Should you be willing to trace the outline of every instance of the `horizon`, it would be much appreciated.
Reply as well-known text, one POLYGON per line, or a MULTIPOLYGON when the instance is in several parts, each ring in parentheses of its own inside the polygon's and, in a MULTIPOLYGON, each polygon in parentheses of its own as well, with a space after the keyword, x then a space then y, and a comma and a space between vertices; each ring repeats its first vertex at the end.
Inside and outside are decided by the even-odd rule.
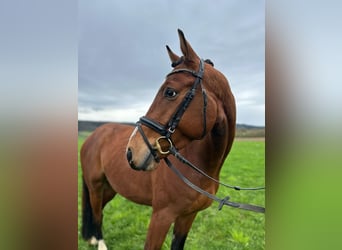
MULTIPOLYGON (((92 121, 94 120, 82 120, 78 119, 78 122, 84 122, 101 123, 115 123, 130 124, 134 124, 136 123, 138 119, 137 120, 133 122, 129 121, 110 121, 96 120, 92 121)), ((236 126, 247 126, 257 128, 266 128, 266 127, 264 124, 263 126, 251 124, 240 123, 236 123, 236 126)))

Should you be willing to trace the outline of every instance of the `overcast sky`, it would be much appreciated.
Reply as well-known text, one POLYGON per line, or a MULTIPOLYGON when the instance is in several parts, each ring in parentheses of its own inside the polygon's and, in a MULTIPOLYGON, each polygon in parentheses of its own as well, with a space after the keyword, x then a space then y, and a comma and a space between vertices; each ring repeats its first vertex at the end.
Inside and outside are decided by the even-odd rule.
POLYGON ((136 0, 126 1, 105 1, 81 0, 79 4, 79 62, 78 109, 79 120, 108 121, 137 121, 139 117, 145 114, 167 73, 172 70, 165 46, 169 45, 175 53, 180 54, 179 41, 177 31, 178 27, 183 30, 187 39, 199 56, 205 59, 210 58, 218 69, 227 77, 237 102, 237 123, 265 126, 265 58, 265 10, 264 1, 243 1, 239 0, 221 1, 188 0, 184 1, 140 1, 136 0))

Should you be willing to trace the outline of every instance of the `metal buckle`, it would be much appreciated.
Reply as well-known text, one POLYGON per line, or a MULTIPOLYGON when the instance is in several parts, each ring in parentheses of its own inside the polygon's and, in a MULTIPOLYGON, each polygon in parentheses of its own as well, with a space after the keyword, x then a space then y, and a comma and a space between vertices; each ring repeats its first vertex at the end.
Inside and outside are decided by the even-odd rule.
POLYGON ((156 148, 160 154, 165 155, 170 153, 170 148, 173 146, 172 143, 171 139, 164 136, 160 136, 162 137, 157 138, 155 144, 156 142, 156 148), (161 140, 164 139, 169 143, 169 147, 167 151, 163 151, 162 147, 161 146, 159 141, 161 140))
MULTIPOLYGON (((170 126, 168 129, 169 134, 170 132, 172 135, 175 131, 175 128, 173 129, 172 130, 170 126)), ((166 137, 165 139, 167 139, 166 137)), ((158 137, 158 139, 159 139, 159 138, 158 137)))

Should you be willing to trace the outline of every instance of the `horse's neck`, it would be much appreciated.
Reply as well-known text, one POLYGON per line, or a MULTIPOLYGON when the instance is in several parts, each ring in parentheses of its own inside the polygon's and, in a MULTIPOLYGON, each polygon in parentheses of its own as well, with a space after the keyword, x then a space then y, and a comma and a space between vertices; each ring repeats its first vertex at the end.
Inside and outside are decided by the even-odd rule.
POLYGON ((229 136, 228 125, 227 123, 223 123, 219 124, 216 124, 212 131, 205 137, 202 141, 198 142, 198 152, 199 152, 198 156, 203 164, 201 167, 205 172, 217 178, 219 174, 221 168, 230 149, 231 145, 230 141, 228 140, 229 136))

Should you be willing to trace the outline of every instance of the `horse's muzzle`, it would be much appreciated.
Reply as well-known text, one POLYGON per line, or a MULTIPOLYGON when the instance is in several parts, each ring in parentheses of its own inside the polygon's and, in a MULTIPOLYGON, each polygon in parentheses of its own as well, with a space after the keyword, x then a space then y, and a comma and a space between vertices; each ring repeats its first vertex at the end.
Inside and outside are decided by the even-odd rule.
POLYGON ((132 149, 128 147, 126 151, 126 154, 127 160, 131 168, 135 170, 142 171, 148 171, 154 169, 154 159, 151 153, 148 153, 143 159, 140 163, 133 160, 134 158, 132 149))

